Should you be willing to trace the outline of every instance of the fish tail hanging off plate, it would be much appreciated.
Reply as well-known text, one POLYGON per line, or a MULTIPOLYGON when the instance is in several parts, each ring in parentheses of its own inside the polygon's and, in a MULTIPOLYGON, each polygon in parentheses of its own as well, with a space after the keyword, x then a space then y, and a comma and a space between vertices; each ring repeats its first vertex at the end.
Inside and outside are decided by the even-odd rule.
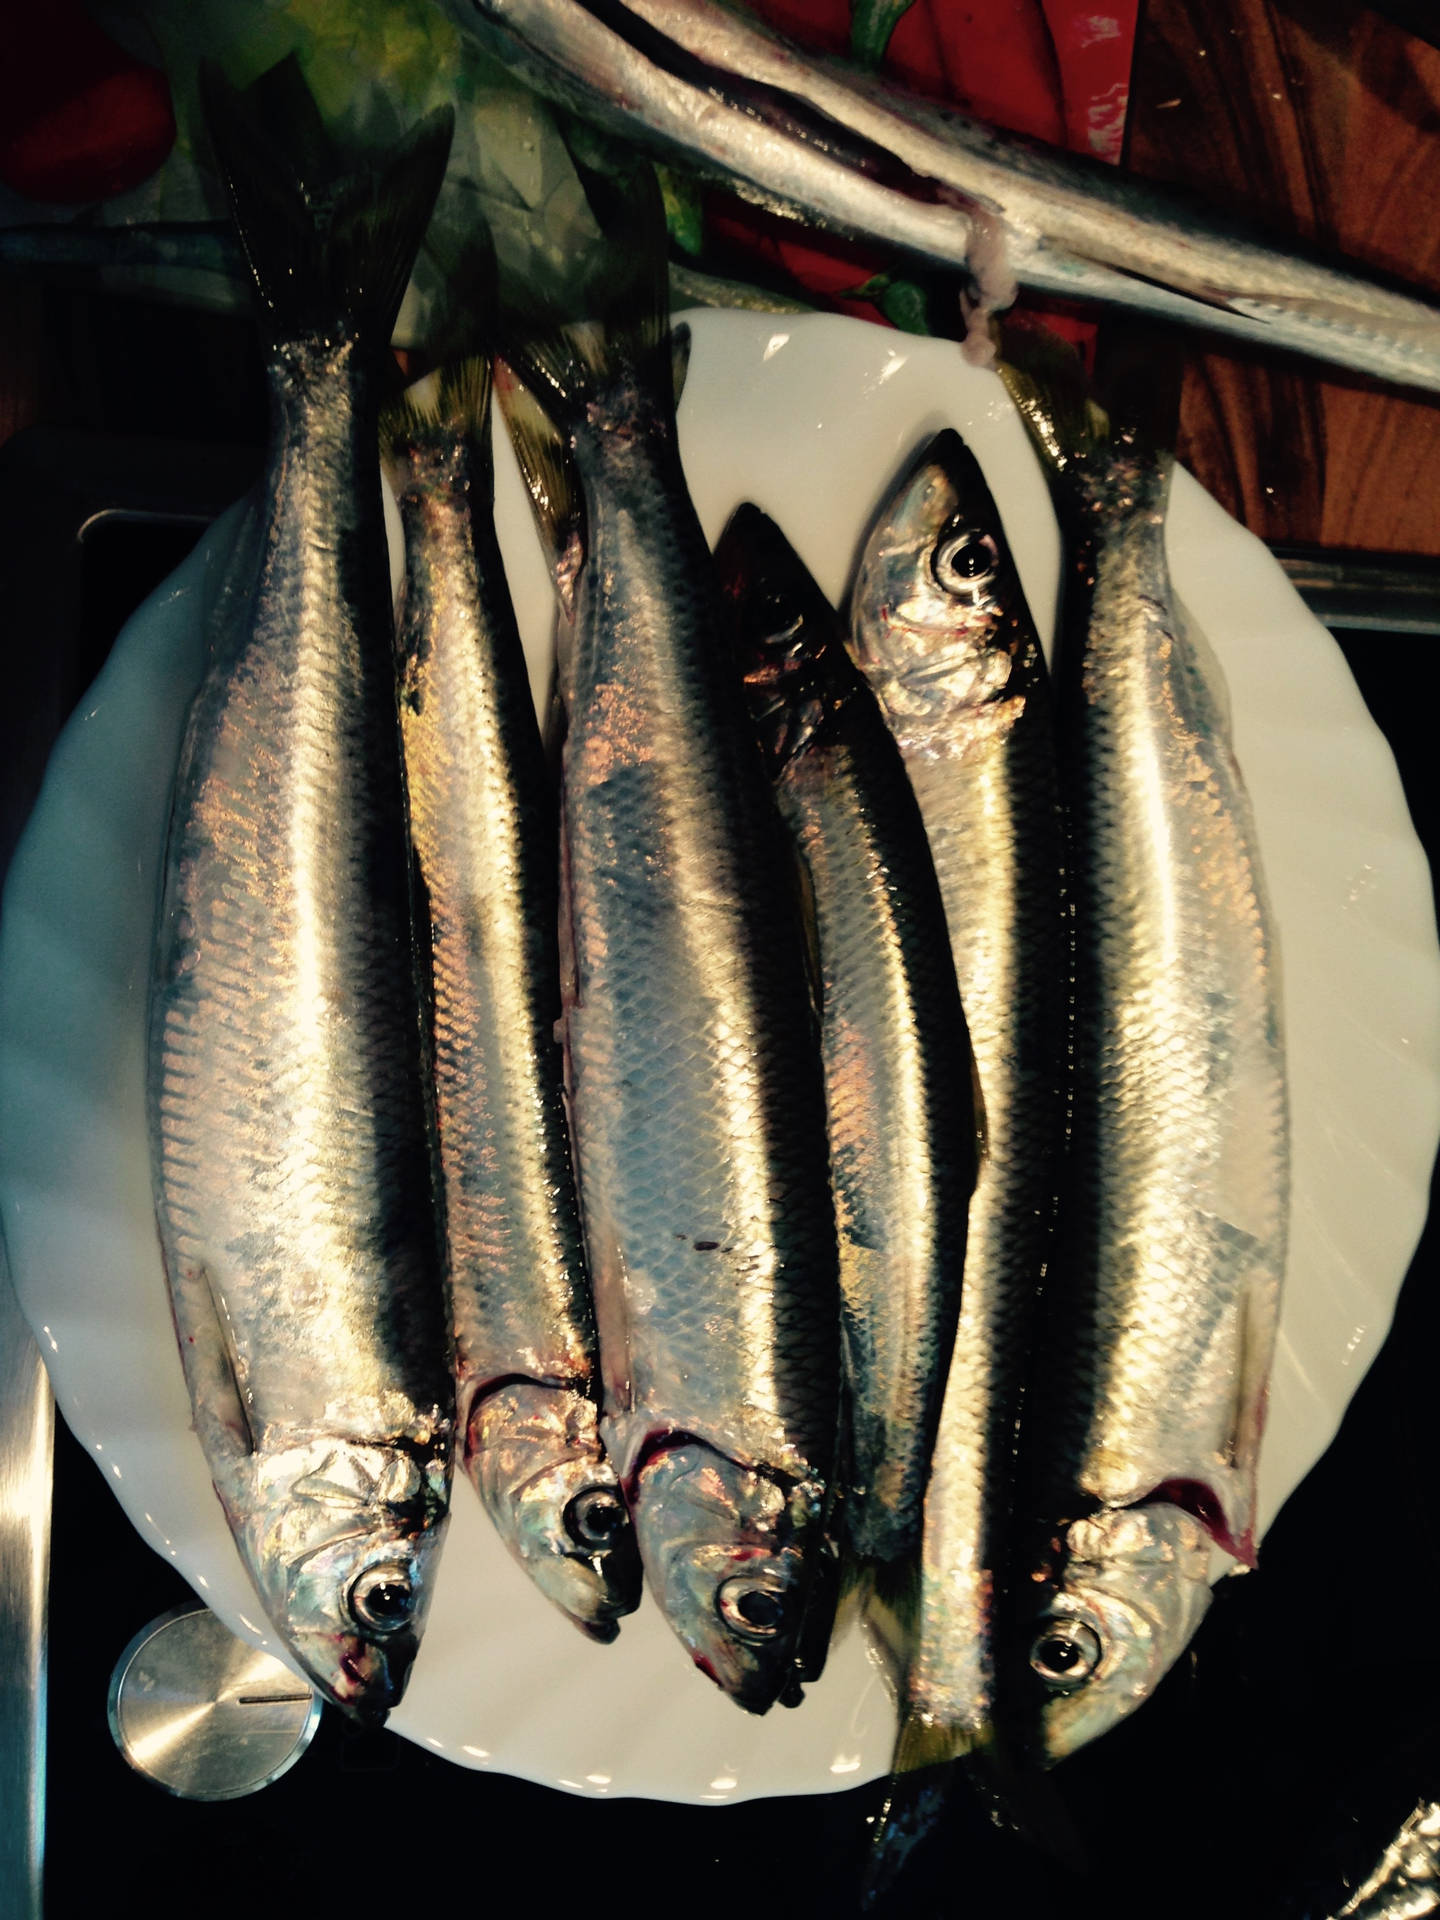
POLYGON ((562 129, 570 157, 602 238, 564 314, 527 306, 522 299, 509 301, 503 316, 501 352, 529 388, 545 414, 562 433, 582 418, 590 404, 611 389, 631 385, 664 402, 662 414, 678 392, 669 321, 669 282, 664 204, 653 166, 576 123, 562 129))
POLYGON ((341 323, 376 353, 386 347, 447 166, 454 118, 451 108, 437 109, 388 151, 372 158, 346 151, 327 133, 293 54, 242 92, 232 88, 212 63, 201 63, 200 90, 210 137, 249 268, 259 294, 263 325, 272 345, 341 323))
POLYGON ((670 329, 666 225, 663 200, 653 166, 576 122, 561 131, 602 239, 564 312, 527 303, 522 294, 508 292, 498 325, 497 393, 541 530, 564 607, 569 609, 583 549, 584 526, 579 484, 565 445, 571 430, 584 419, 591 404, 613 390, 636 389, 654 404, 661 420, 669 417, 683 387, 690 349, 688 328, 670 329))

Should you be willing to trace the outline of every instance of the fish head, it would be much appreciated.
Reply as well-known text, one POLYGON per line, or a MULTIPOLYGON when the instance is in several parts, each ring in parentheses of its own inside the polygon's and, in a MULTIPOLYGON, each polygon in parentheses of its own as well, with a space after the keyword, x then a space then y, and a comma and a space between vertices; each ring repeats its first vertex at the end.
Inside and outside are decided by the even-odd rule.
POLYGON ((799 1679, 816 1673, 810 1565, 820 1552, 823 1491, 815 1481, 784 1484, 764 1471, 750 1470, 702 1442, 682 1439, 649 1456, 637 1473, 632 1509, 651 1592, 697 1666, 745 1710, 763 1714, 778 1698, 797 1703, 799 1679))
POLYGON ((845 689, 837 677, 854 675, 843 647, 839 619, 779 526, 757 507, 745 502, 732 515, 715 550, 715 564, 722 595, 731 615, 732 636, 750 711, 773 775, 811 742, 823 723, 828 706, 845 689))
POLYGON ((1072 1523, 1060 1538, 1050 1563, 1035 1572, 1044 1594, 1038 1609, 1023 1622, 1022 1653, 1028 1667, 1031 1730, 1048 1765, 1074 1752, 1134 1712, 1151 1694, 1193 1637, 1209 1603, 1210 1540, 1203 1525, 1187 1511, 1162 1501, 1131 1508, 1104 1511, 1072 1523))
POLYGON ((851 642, 857 663, 894 719, 962 706, 982 708, 1005 695, 1019 650, 1036 645, 1029 615, 998 512, 976 459, 954 429, 943 429, 921 450, 880 510, 864 543, 851 596, 851 642))
POLYGON ((477 1399, 465 1425, 465 1466, 506 1546, 543 1592, 591 1637, 608 1643, 618 1635, 620 1618, 634 1611, 639 1602, 643 1574, 638 1549, 618 1478, 600 1441, 596 1403, 574 1390, 525 1381, 508 1383, 477 1399))
POLYGON ((448 1506, 450 1471, 447 1433, 427 1444, 360 1444, 329 1438, 264 1457, 258 1498, 243 1543, 268 1616, 317 1691, 362 1724, 380 1724, 401 1698, 418 1647, 448 1506))

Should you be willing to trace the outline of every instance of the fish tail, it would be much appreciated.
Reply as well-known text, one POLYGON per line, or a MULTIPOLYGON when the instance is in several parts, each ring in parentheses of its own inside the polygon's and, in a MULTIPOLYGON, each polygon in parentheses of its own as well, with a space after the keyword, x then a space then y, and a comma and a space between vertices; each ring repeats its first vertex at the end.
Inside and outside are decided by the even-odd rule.
POLYGON ((515 451, 554 563, 562 569, 582 520, 578 483, 565 449, 566 438, 597 408, 603 413, 611 397, 636 390, 650 399, 662 419, 671 415, 683 381, 688 331, 670 332, 665 207, 654 167, 579 125, 563 129, 566 146, 602 239, 566 315, 520 303, 507 305, 499 325, 499 352, 510 371, 497 374, 497 390, 515 451))
POLYGON ((995 365, 1041 456, 1054 475, 1065 475, 1083 463, 1089 464, 1109 446, 1113 435, 1110 417, 1092 397, 1080 356, 1071 345, 1042 325, 1012 323, 1003 329, 1001 356, 995 365))
POLYGON ((621 384, 638 384, 642 391, 671 397, 668 267, 663 199, 654 168, 579 126, 564 129, 567 149, 601 236, 575 297, 575 312, 567 317, 514 305, 506 314, 504 355, 561 431, 575 425, 593 403, 621 384))
POLYGON ((489 360, 483 355, 474 355, 434 371, 407 387, 400 396, 382 409, 380 419, 380 453, 387 467, 399 465, 412 442, 438 432, 471 438, 484 452, 488 447, 487 434, 492 383, 489 360))
POLYGON ((495 388, 524 481, 530 495, 552 568, 558 574, 581 525, 580 491, 559 430, 531 387, 523 384, 507 360, 501 359, 495 367, 495 388))
POLYGON ((1015 321, 1003 328, 1001 356, 996 365, 1041 455, 1054 477, 1068 478, 1103 469, 1114 457, 1138 458, 1155 469, 1167 471, 1178 422, 1181 368, 1174 352, 1122 327, 1112 328, 1105 355, 1092 384, 1077 350, 1040 323, 1015 321))
POLYGON ((211 63, 202 64, 200 82, 207 127, 272 345, 340 325, 378 354, 385 350, 445 172, 453 129, 453 111, 446 106, 431 114, 390 150, 373 158, 345 150, 326 130, 293 54, 242 92, 234 89, 211 63))

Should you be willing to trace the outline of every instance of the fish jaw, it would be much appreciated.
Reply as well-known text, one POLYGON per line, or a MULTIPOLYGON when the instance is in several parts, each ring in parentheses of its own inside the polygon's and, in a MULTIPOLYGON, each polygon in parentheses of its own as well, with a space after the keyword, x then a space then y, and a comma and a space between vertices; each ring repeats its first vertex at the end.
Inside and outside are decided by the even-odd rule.
POLYGON ((782 1696, 792 1702, 800 1678, 815 1678, 820 1666, 814 1647, 811 1564, 821 1552, 822 1489, 816 1481, 784 1485, 764 1471, 749 1469, 703 1443, 683 1438, 650 1455, 638 1472, 631 1504, 650 1590, 697 1666, 746 1711, 763 1714, 782 1696))
POLYGON ((608 1643, 618 1635, 620 1619, 638 1607, 643 1577, 639 1552, 617 1475, 607 1459, 598 1433, 598 1410, 593 1401, 575 1390, 513 1380, 474 1400, 466 1423, 464 1449, 465 1467, 507 1548, 544 1593, 593 1639, 608 1643))
POLYGON ((1054 1567, 1036 1575, 1046 1584, 1045 1598, 1025 1626, 1022 1652, 1029 1664, 1032 1689, 1038 1689, 1038 1740, 1044 1764, 1052 1764, 1103 1734, 1143 1705, 1191 1640, 1210 1603, 1210 1540, 1204 1526, 1189 1512, 1163 1501, 1107 1511, 1073 1522, 1065 1532, 1054 1567))
POLYGON ((448 1511, 450 1470, 448 1423, 425 1444, 354 1443, 325 1436, 262 1459, 248 1515, 235 1516, 236 1531, 268 1616, 317 1692, 361 1724, 380 1725, 402 1696, 420 1639, 448 1511))

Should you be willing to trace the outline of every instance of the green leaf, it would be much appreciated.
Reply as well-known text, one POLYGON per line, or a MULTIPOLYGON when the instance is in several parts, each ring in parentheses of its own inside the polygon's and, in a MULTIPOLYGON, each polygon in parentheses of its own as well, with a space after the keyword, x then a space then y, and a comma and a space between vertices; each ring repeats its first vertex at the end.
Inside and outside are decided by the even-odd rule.
POLYGON ((662 194, 668 232, 673 242, 687 255, 698 258, 703 247, 703 208, 699 186, 691 177, 657 163, 655 170, 662 194))
POLYGON ((895 27, 914 0, 851 0, 851 20, 850 43, 852 57, 862 66, 872 69, 878 68, 884 57, 895 27))

